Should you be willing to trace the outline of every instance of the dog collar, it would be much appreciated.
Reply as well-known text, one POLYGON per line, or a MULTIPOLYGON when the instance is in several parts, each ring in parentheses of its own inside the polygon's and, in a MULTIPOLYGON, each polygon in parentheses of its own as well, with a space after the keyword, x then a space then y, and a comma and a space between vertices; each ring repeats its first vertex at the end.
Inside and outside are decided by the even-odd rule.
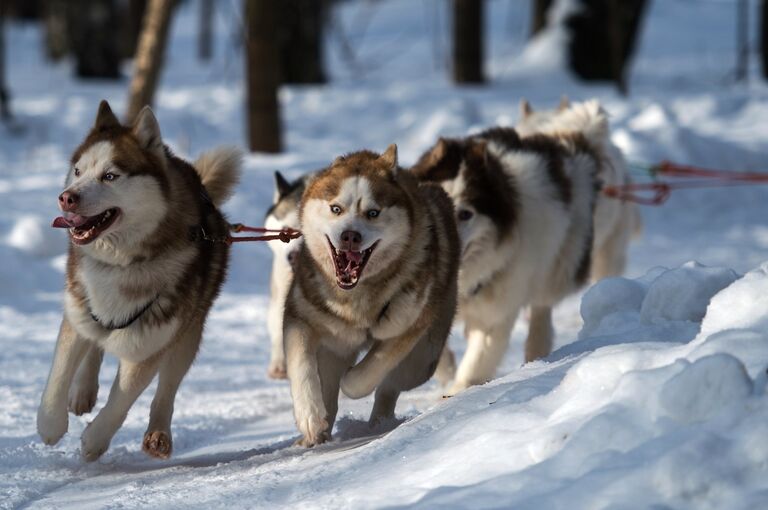
POLYGON ((88 311, 92 320, 99 324, 99 325, 105 329, 112 330, 124 329, 130 326, 156 302, 159 297, 159 294, 141 308, 136 313, 123 323, 115 324, 111 322, 105 325, 93 312, 89 305, 88 307, 88 311))

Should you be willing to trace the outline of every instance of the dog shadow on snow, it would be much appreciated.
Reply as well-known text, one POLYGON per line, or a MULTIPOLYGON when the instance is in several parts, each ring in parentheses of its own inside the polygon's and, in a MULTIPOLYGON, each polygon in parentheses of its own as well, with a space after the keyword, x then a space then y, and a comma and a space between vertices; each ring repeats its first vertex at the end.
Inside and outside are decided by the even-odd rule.
MULTIPOLYGON (((320 454, 330 452, 338 452, 358 448, 384 436, 412 417, 385 419, 372 427, 367 421, 346 417, 338 418, 332 441, 309 449, 293 445, 299 436, 277 442, 267 446, 239 451, 225 451, 196 455, 185 457, 183 452, 179 452, 180 457, 164 461, 159 461, 148 459, 135 464, 127 464, 117 461, 111 466, 110 473, 120 472, 136 474, 181 467, 200 468, 208 468, 238 462, 248 461, 251 466, 263 465, 274 461, 300 457, 309 454, 320 454)), ((264 439, 277 434, 260 434, 252 438, 256 441, 264 439)))

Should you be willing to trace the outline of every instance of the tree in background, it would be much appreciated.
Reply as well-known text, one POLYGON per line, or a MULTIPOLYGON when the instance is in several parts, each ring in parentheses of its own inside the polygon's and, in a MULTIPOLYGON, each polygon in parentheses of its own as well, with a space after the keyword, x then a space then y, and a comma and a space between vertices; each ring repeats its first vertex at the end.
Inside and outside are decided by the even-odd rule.
POLYGON ((69 39, 76 62, 76 75, 85 78, 120 78, 120 65, 122 54, 118 36, 120 23, 117 5, 114 0, 66 0, 66 18, 69 39))
POLYGON ((213 28, 214 4, 213 0, 201 0, 200 10, 199 27, 198 52, 198 58, 203 61, 210 61, 213 51, 213 28))
POLYGON ((276 38, 278 15, 278 2, 271 0, 244 0, 247 115, 247 136, 250 150, 274 153, 282 151, 281 128, 279 111, 278 92, 280 76, 280 67, 279 49, 276 38))
POLYGON ((278 29, 277 38, 279 46, 280 58, 281 83, 299 84, 322 83, 326 81, 323 62, 323 34, 325 23, 326 0, 281 0, 278 4, 278 29))
POLYGON ((6 84, 5 67, 5 40, 4 36, 5 18, 5 4, 3 0, 0 0, 0 120, 7 121, 11 118, 10 105, 10 96, 6 84))
POLYGON ((579 77, 588 81, 614 81, 622 93, 627 94, 626 69, 634 49, 647 0, 579 0, 579 9, 567 19, 566 24, 570 32, 569 52, 571 69, 579 77))
POLYGON ((453 0, 453 78, 456 83, 485 83, 485 78, 483 70, 484 50, 484 33, 483 20, 484 0, 453 0))
POLYGON ((535 35, 545 27, 547 23, 547 15, 550 8, 554 2, 554 0, 532 0, 531 5, 531 21, 530 36, 532 37, 535 35))
POLYGON ((152 105, 163 61, 173 9, 175 5, 175 0, 149 0, 139 39, 134 68, 134 73, 130 84, 128 104, 125 119, 129 123, 133 121, 137 115, 145 105, 152 105))

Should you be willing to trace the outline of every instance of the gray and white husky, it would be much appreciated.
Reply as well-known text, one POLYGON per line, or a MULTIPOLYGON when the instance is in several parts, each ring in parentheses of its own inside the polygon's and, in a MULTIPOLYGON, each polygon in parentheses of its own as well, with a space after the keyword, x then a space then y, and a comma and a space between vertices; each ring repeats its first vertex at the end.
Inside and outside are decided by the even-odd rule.
POLYGON ((37 430, 45 444, 55 445, 68 430, 68 411, 78 415, 92 411, 97 399, 99 371, 104 351, 119 358, 119 369, 107 401, 82 434, 82 458, 94 462, 107 450, 112 438, 122 424, 132 404, 159 372, 159 379, 142 445, 148 455, 166 459, 172 452, 171 422, 176 391, 198 352, 206 316, 223 283, 228 263, 228 223, 217 208, 230 196, 239 176, 241 155, 236 149, 222 148, 205 154, 193 165, 173 155, 163 143, 157 121, 149 107, 142 110, 132 127, 121 125, 106 102, 102 101, 93 128, 72 156, 63 192, 57 197, 62 214, 53 225, 68 230, 70 241, 64 298, 64 312, 51 369, 38 411, 37 430))
MULTIPOLYGON (((285 300, 293 278, 293 267, 302 239, 292 239, 289 243, 277 242, 268 243, 273 255, 273 261, 270 282, 270 298, 267 324, 271 342, 271 349, 268 376, 275 379, 283 379, 287 378, 283 345, 283 316, 285 300)), ((299 229, 299 205, 310 173, 290 182, 277 170, 275 176, 275 190, 272 204, 267 212, 265 224, 266 228, 280 230, 286 228, 299 229)))

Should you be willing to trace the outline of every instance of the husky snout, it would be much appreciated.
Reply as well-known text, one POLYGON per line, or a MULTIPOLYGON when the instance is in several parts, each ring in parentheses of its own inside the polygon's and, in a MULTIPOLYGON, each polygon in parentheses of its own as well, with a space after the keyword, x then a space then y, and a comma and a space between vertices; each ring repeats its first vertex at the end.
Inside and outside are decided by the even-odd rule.
POLYGON ((346 251, 352 251, 357 252, 361 251, 362 239, 362 234, 356 231, 352 230, 346 230, 342 232, 340 239, 341 241, 340 245, 340 249, 346 251))
POLYGON ((71 191, 67 190, 59 195, 58 200, 59 206, 62 211, 67 212, 71 212, 75 210, 78 206, 80 202, 80 196, 78 193, 71 191))

